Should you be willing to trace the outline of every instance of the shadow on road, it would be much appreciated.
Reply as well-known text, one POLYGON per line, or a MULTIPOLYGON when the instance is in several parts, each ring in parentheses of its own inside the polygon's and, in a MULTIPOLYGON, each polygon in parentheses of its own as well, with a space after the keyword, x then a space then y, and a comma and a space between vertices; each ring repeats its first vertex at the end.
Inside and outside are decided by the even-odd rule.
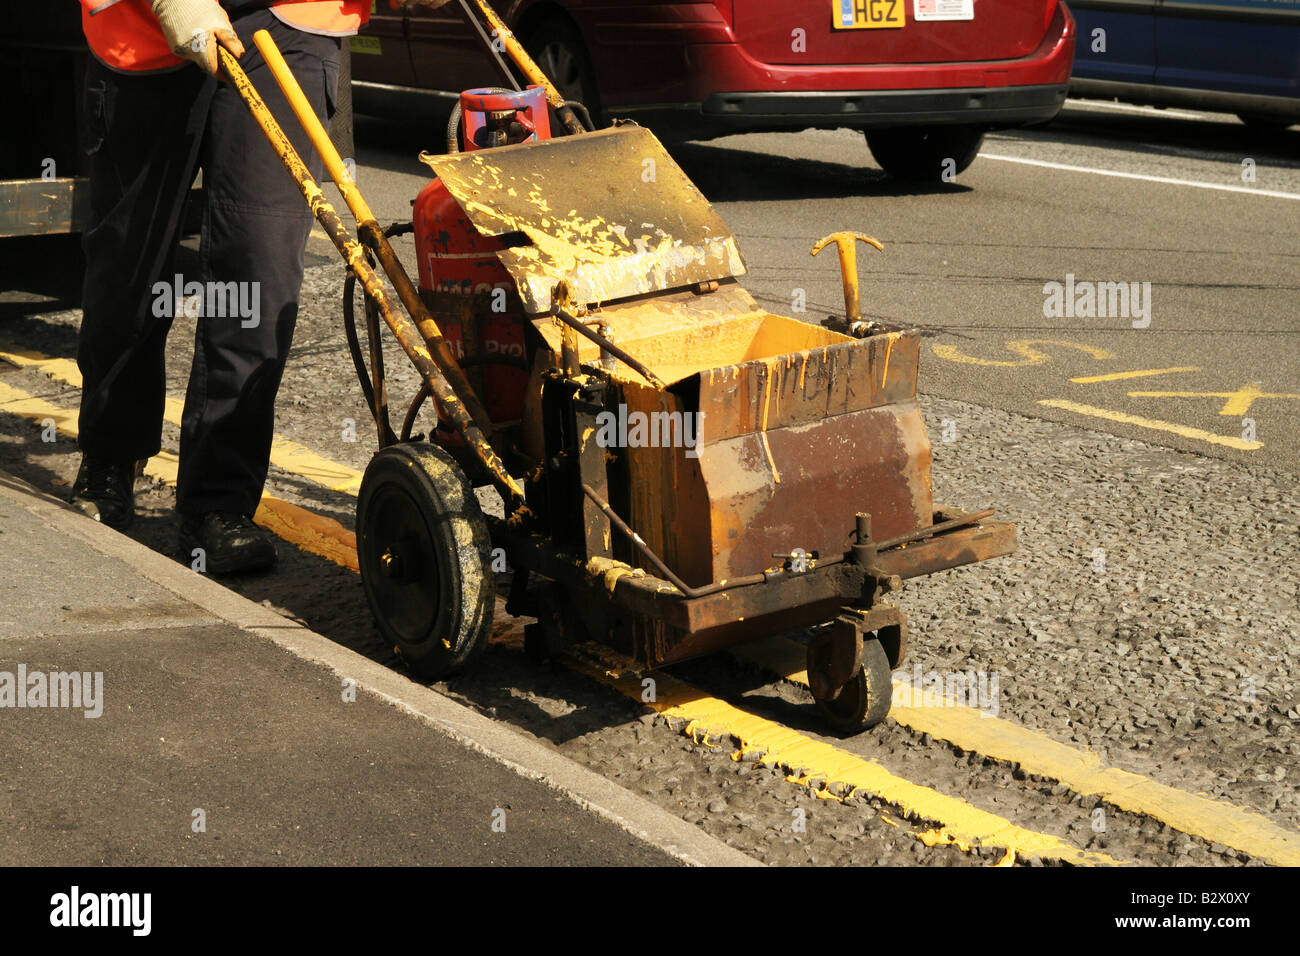
POLYGON ((1065 145, 1122 146, 1132 152, 1166 155, 1173 151, 1215 152, 1300 167, 1300 125, 1280 130, 1248 126, 1228 114, 1212 119, 1194 119, 1179 115, 1164 116, 1147 113, 1126 113, 1095 109, 1072 109, 1067 106, 1049 125, 1017 131, 1018 136, 1065 145))
POLYGON ((827 199, 855 197, 888 197, 962 193, 971 191, 970 187, 955 183, 917 183, 894 180, 870 164, 870 155, 863 143, 861 166, 738 149, 729 146, 692 142, 669 146, 672 155, 706 196, 713 201, 779 201, 795 199, 827 199))
MULTIPOLYGON (((843 198, 858 196, 908 196, 968 192, 970 188, 959 184, 906 183, 894 180, 872 165, 865 142, 861 148, 862 166, 747 150, 708 142, 664 143, 672 156, 710 201, 729 201, 843 198)), ((422 149, 441 150, 443 133, 437 126, 396 123, 373 117, 357 117, 356 130, 358 160, 365 165, 403 174, 425 168, 415 159, 422 149)))
POLYGON ((51 235, 18 237, 0 240, 0 320, 42 312, 48 312, 81 307, 81 288, 85 267, 79 236, 51 235))

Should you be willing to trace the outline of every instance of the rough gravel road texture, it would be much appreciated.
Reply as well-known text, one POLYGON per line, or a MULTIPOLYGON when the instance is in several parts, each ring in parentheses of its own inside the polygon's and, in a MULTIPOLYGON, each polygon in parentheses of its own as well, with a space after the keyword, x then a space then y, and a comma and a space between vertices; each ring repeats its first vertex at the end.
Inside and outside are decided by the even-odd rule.
MULTIPOLYGON (((1300 500, 1290 476, 960 402, 921 399, 934 448, 935 502, 968 509, 993 507, 1019 527, 1020 552, 1013 556, 908 582, 898 598, 913 626, 908 669, 986 672, 1000 676, 999 716, 1100 754, 1109 763, 1174 786, 1253 807, 1285 827, 1300 825, 1296 782, 1300 721, 1295 643, 1300 630, 1300 500)), ((722 750, 694 743, 640 706, 558 665, 538 668, 509 646, 492 647, 474 672, 439 688, 523 729, 769 863, 989 864, 1002 856, 991 847, 970 855, 950 846, 926 847, 915 836, 932 824, 905 820, 872 800, 820 800, 775 770, 731 761, 722 750)), ((1109 809, 1106 834, 1093 834, 1088 823, 1097 801, 889 723, 842 745, 906 777, 1071 842, 1140 862, 1236 865, 1249 861, 1234 851, 1171 831, 1155 821, 1109 809)), ((294 351, 281 395, 277 431, 328 458, 364 469, 374 443, 339 325, 341 269, 332 264, 309 267, 294 351)), ((234 587, 395 668, 402 665, 376 636, 357 576, 282 545, 282 566, 275 576, 227 580, 234 587)), ((678 669, 678 675, 814 735, 819 732, 805 691, 721 656, 678 669)), ((70 482, 77 462, 69 441, 39 448, 13 420, 3 422, 0 464, 47 488, 70 482)), ((7 333, 48 354, 72 356, 79 313, 71 310, 14 322, 7 333)), ((352 523, 352 499, 274 470, 267 491, 352 523)), ((169 551, 175 535, 170 488, 142 489, 136 538, 169 551)), ((391 400, 398 420, 417 378, 392 342, 387 347, 391 400)), ((188 372, 192 338, 179 322, 169 342, 169 388, 179 398, 188 372)), ((75 405, 78 394, 27 371, 6 378, 57 403, 75 405)), ((176 428, 168 425, 163 444, 175 448, 176 428)))

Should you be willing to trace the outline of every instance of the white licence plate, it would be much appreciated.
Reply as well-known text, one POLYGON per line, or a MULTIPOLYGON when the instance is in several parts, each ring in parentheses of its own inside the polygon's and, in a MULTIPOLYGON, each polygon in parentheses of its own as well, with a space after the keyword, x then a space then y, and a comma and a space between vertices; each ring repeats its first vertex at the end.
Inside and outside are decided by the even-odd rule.
POLYGON ((915 21, 950 21, 973 20, 973 0, 913 0, 913 12, 915 21))

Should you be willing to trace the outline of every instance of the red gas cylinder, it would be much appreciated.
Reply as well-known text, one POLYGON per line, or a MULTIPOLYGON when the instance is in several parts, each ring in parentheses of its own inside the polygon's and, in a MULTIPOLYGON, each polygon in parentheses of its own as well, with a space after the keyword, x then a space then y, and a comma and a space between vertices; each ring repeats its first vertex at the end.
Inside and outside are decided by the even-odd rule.
MULTIPOLYGON (((514 423, 522 418, 527 380, 524 316, 513 280, 494 254, 505 246, 497 237, 480 234, 439 179, 435 178, 421 191, 412 207, 420 289, 445 338, 473 381, 482 383, 481 397, 494 424, 514 423), (444 295, 473 297, 471 328, 466 330, 462 312, 449 311, 444 295)), ((519 92, 471 90, 461 92, 461 150, 470 151, 550 138, 548 106, 543 89, 535 86, 519 92)), ((431 437, 440 443, 453 445, 464 443, 439 408, 440 429, 431 437)))

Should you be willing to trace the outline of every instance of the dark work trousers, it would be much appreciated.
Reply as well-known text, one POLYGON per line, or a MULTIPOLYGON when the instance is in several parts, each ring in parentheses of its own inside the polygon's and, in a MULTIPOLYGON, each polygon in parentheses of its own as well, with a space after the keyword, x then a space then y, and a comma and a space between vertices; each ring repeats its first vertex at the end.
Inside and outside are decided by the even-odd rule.
MULTIPOLYGON (((256 303, 257 324, 230 308, 224 315, 176 316, 180 324, 196 322, 194 355, 182 419, 177 510, 192 516, 218 510, 252 515, 262 495, 273 434, 275 401, 294 330, 311 214, 299 191, 233 87, 207 76, 194 64, 163 74, 123 74, 92 61, 86 75, 86 139, 91 189, 89 226, 82 237, 87 261, 78 361, 83 377, 79 443, 84 454, 121 463, 148 458, 160 451, 165 392, 164 345, 173 321, 173 292, 155 295, 155 283, 174 284, 173 258, 182 214, 197 168, 201 166, 206 199, 201 236, 201 276, 183 275, 181 283, 238 283, 246 304, 256 303)), ((240 63, 318 180, 321 164, 251 39, 256 29, 268 29, 322 121, 334 111, 340 40, 291 29, 267 10, 255 10, 232 21, 246 52, 240 63)))

